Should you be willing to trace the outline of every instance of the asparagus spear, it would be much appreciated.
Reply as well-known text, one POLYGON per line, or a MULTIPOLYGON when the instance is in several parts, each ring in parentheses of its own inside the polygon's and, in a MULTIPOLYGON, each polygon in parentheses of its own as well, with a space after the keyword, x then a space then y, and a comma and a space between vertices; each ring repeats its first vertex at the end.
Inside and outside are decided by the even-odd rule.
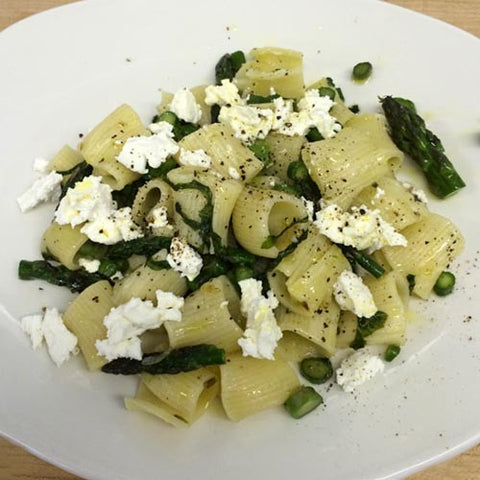
POLYGON ((385 312, 379 310, 372 316, 367 318, 363 317, 357 317, 357 326, 356 335, 354 339, 350 345, 350 347, 356 350, 364 347, 366 343, 364 338, 370 335, 377 330, 384 327, 386 321, 388 316, 385 312))
POLYGON ((426 126, 424 120, 403 102, 399 101, 389 96, 380 100, 390 128, 390 136, 399 149, 411 156, 414 161, 418 164, 424 173, 432 192, 440 198, 448 197, 466 185, 444 152, 444 148, 439 138, 434 135, 426 126))
POLYGON ((341 246, 343 253, 348 260, 352 263, 357 263, 376 278, 380 278, 385 272, 385 269, 380 265, 371 257, 365 253, 357 250, 355 248, 348 246, 341 246))
POLYGON ((107 257, 111 259, 129 258, 131 256, 135 254, 140 255, 150 256, 162 249, 170 247, 171 239, 170 237, 144 237, 127 241, 122 241, 111 246, 108 252, 107 257))
POLYGON ((244 53, 241 51, 237 51, 230 54, 228 53, 222 56, 219 60, 215 67, 215 76, 217 85, 220 85, 223 79, 227 79, 232 80, 235 75, 240 68, 246 61, 244 53))
POLYGON ((21 260, 19 264, 18 271, 19 278, 23 280, 39 279, 44 280, 52 284, 69 288, 73 293, 80 292, 87 288, 88 286, 101 280, 106 280, 105 276, 94 273, 89 273, 81 269, 76 271, 72 271, 61 265, 56 266, 44 260, 33 261, 21 260))
POLYGON ((142 360, 138 360, 127 358, 118 358, 106 364, 102 367, 102 371, 106 373, 128 375, 136 374, 144 372, 152 374, 175 374, 195 370, 207 365, 219 365, 225 363, 225 351, 212 345, 200 344, 201 345, 189 346, 171 350, 168 354, 162 353, 145 354, 142 360))

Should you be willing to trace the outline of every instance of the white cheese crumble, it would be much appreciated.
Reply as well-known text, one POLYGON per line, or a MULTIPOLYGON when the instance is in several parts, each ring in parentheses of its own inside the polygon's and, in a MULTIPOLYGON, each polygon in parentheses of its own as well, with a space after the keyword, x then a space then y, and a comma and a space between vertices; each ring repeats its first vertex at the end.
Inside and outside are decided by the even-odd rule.
POLYGON ((313 221, 314 213, 314 205, 313 201, 311 201, 302 196, 300 198, 307 212, 308 219, 311 223, 313 221))
POLYGON ((216 104, 221 106, 228 105, 240 105, 245 103, 243 99, 241 99, 237 86, 228 79, 224 79, 219 86, 215 85, 211 85, 206 87, 205 92, 205 104, 209 106, 216 104))
POLYGON ((93 259, 81 258, 78 260, 78 264, 85 269, 88 273, 93 273, 97 272, 100 266, 100 260, 96 259, 93 259))
POLYGON ((101 177, 91 175, 76 183, 73 188, 69 188, 66 194, 62 199, 55 213, 55 220, 61 225, 69 224, 73 227, 79 224, 86 223, 81 227, 81 232, 87 235, 89 239, 98 243, 110 245, 122 240, 126 241, 142 237, 143 234, 138 226, 132 220, 130 207, 125 207, 116 211, 111 194, 112 190, 110 186, 102 183, 101 177))
POLYGON ((54 308, 50 309, 46 308, 44 315, 32 315, 21 318, 21 328, 30 336, 34 350, 39 347, 44 339, 47 345, 48 352, 51 358, 57 366, 60 366, 71 357, 71 353, 76 354, 78 341, 75 335, 70 332, 64 325, 62 318, 57 309, 54 308))
POLYGON ((284 127, 289 120, 293 112, 293 100, 286 100, 281 97, 273 99, 274 109, 274 118, 272 126, 272 130, 278 130, 284 127))
POLYGON ((344 212, 337 204, 331 204, 316 213, 316 218, 314 224, 322 234, 328 237, 331 241, 335 243, 353 247, 359 250, 363 250, 368 249, 372 252, 386 245, 393 246, 406 246, 407 242, 406 238, 395 230, 391 225, 382 218, 378 210, 370 210, 364 205, 357 207, 352 207, 352 213, 344 212))
POLYGON ((376 192, 374 197, 375 199, 379 199, 385 196, 385 190, 377 186, 376 188, 376 192))
POLYGON ((173 127, 169 122, 159 122, 150 125, 149 127, 154 134, 150 136, 137 136, 128 138, 119 154, 116 158, 119 162, 132 171, 142 174, 148 173, 147 165, 153 168, 157 168, 166 161, 167 157, 176 153, 179 148, 177 144, 174 140, 173 127))
POLYGON ((192 151, 186 150, 182 148, 180 151, 179 162, 181 165, 188 166, 192 166, 204 169, 209 169, 212 163, 212 159, 204 150, 200 149, 192 151))
POLYGON ((120 280, 125 277, 121 271, 116 271, 111 277, 110 275, 110 279, 114 281, 119 280, 120 280))
MULTIPOLYGON (((281 96, 273 99, 273 109, 247 105, 240 97, 226 101, 218 100, 212 96, 211 102, 222 105, 218 119, 222 123, 228 125, 234 131, 235 137, 247 144, 251 143, 258 138, 264 138, 271 131, 277 131, 286 136, 304 135, 313 127, 317 128, 325 139, 334 136, 342 127, 329 112, 334 103, 328 96, 320 96, 317 89, 305 91, 305 96, 298 103, 298 112, 293 111, 293 100, 284 100, 281 96)), ((206 87, 208 88, 217 89, 222 87, 206 87)), ((224 84, 229 87, 229 83, 224 84)))
POLYGON ((342 387, 345 392, 351 393, 359 386, 363 384, 384 370, 385 365, 379 356, 374 354, 366 347, 355 352, 342 361, 340 366, 336 371, 336 382, 342 387))
POLYGON ((103 244, 110 245, 123 241, 127 241, 143 237, 142 230, 132 220, 130 207, 125 207, 118 210, 114 210, 111 214, 105 217, 98 218, 85 224, 81 229, 81 233, 87 235, 89 239, 95 242, 103 244))
POLYGON ((43 175, 36 179, 29 189, 22 194, 17 200, 20 210, 24 213, 32 209, 43 202, 57 201, 60 196, 61 188, 61 184, 63 177, 62 175, 52 171, 50 173, 43 175))
POLYGON ((202 109, 197 103, 195 98, 191 91, 185 88, 176 92, 169 106, 170 111, 176 114, 179 119, 192 123, 197 123, 200 121, 202 114, 202 109))
POLYGON ((311 127, 316 127, 320 133, 325 138, 332 138, 337 132, 341 130, 341 126, 334 117, 329 114, 330 110, 335 103, 329 96, 320 96, 318 89, 306 90, 304 97, 298 103, 298 108, 300 113, 306 113, 310 119, 311 127))
POLYGON ((203 265, 202 257, 187 243, 178 237, 174 237, 172 240, 169 253, 166 259, 172 269, 180 273, 181 276, 186 278, 191 281, 198 276, 203 265))
POLYGON ((372 295, 369 289, 363 282, 362 278, 348 270, 344 270, 339 276, 333 288, 334 298, 342 310, 352 311, 356 316, 368 318, 372 316, 378 311, 372 295))
POLYGON ((236 180, 239 180, 240 178, 240 174, 234 167, 230 167, 228 168, 228 172, 230 176, 230 177, 236 180))
POLYGON ((181 321, 181 310, 184 301, 182 297, 178 297, 172 293, 156 290, 157 308, 148 300, 144 301, 135 297, 131 298, 128 302, 112 308, 102 321, 107 329, 107 339, 96 341, 97 352, 109 361, 119 358, 130 358, 141 360, 142 356, 141 343, 139 336, 148 330, 160 327, 164 321, 181 321))
POLYGON ((277 323, 273 311, 278 305, 278 301, 272 291, 267 292, 267 297, 262 296, 262 282, 255 279, 249 278, 239 282, 241 293, 241 310, 247 318, 246 329, 243 336, 237 341, 243 352, 243 356, 251 356, 257 358, 274 359, 274 351, 277 345, 278 340, 282 337, 282 332, 277 323))
POLYGON ((274 113, 272 110, 244 105, 234 105, 232 106, 222 106, 218 118, 219 122, 229 126, 234 132, 235 137, 246 143, 252 143, 255 139, 259 138, 263 139, 267 136, 273 125, 274 113))
POLYGON ((168 210, 166 206, 160 206, 158 207, 154 207, 149 213, 146 218, 149 228, 159 228, 168 227, 171 229, 174 227, 168 223, 168 210))
POLYGON ((428 203, 428 199, 426 193, 421 189, 419 189, 415 187, 407 182, 403 182, 402 184, 404 188, 406 188, 412 195, 416 201, 418 201, 422 202, 426 205, 428 203))
POLYGON ((111 194, 112 190, 110 186, 102 183, 102 178, 98 176, 90 175, 74 185, 74 187, 68 189, 66 194, 62 199, 55 213, 55 220, 61 225, 69 224, 73 227, 84 222, 106 217, 112 213, 114 205, 111 194))
POLYGON ((35 350, 42 344, 43 340, 43 315, 38 314, 36 315, 31 315, 23 317, 20 321, 20 324, 23 331, 28 334, 32 343, 32 348, 35 350))
POLYGON ((48 167, 50 162, 47 159, 40 157, 34 159, 33 166, 33 171, 41 175, 46 175, 50 172, 48 167))

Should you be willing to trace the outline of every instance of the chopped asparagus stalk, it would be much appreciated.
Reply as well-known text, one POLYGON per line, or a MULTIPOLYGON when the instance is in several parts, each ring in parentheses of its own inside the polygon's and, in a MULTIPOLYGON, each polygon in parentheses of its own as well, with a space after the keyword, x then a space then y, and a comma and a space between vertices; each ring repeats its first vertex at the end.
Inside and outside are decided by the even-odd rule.
POLYGON ((164 248, 168 249, 170 247, 171 239, 170 237, 144 237, 128 241, 122 241, 111 246, 108 255, 109 259, 119 259, 123 258, 125 259, 135 254, 140 255, 150 256, 164 248))
POLYGON ((346 246, 342 246, 342 250, 344 254, 349 261, 353 260, 353 261, 361 266, 368 272, 374 276, 375 278, 379 278, 385 273, 385 269, 380 265, 371 257, 365 253, 357 250, 352 247, 346 246))
POLYGON ((43 260, 33 261, 21 260, 19 263, 18 272, 19 278, 23 280, 29 280, 36 279, 43 280, 55 285, 67 287, 71 292, 75 293, 80 292, 87 288, 88 286, 101 280, 105 280, 105 276, 95 273, 89 273, 82 269, 74 271, 68 269, 62 265, 55 265, 43 260))
POLYGON ((298 419, 309 413, 323 403, 323 399, 311 386, 303 386, 289 396, 284 405, 287 411, 293 418, 298 419))
POLYGON ((333 374, 333 368, 331 363, 329 359, 325 357, 319 357, 317 358, 306 358, 301 361, 300 366, 300 372, 306 379, 312 383, 317 384, 321 384, 326 382, 333 374))
POLYGON ((237 51, 230 54, 228 53, 222 56, 215 66, 215 77, 217 85, 220 85, 223 79, 227 79, 232 80, 235 75, 240 68, 246 61, 244 53, 241 51, 237 51))
POLYGON ((446 296, 452 292, 455 285, 456 279, 453 273, 447 271, 443 271, 438 278, 433 288, 435 293, 440 296, 446 296))
POLYGON ((397 345, 389 345, 386 350, 384 355, 385 361, 389 362, 393 361, 399 354, 401 350, 401 348, 397 345))
POLYGON ((371 75, 373 70, 373 65, 369 62, 360 62, 354 66, 352 72, 352 76, 353 80, 358 81, 364 81, 368 79, 371 75))

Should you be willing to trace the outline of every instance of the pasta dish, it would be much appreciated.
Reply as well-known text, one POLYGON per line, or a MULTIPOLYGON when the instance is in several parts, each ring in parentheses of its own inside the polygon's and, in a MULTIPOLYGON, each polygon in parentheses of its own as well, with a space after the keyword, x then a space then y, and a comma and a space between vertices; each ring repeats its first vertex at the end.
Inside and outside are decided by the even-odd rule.
MULTIPOLYGON (((146 412, 176 426, 194 423, 218 396, 229 419, 238 420, 281 404, 296 419, 314 410, 323 400, 315 385, 331 381, 351 393, 400 355, 406 336, 409 298, 450 294, 456 277, 446 269, 462 250, 464 239, 452 221, 428 209, 426 193, 396 176, 404 160, 416 162, 428 181, 431 194, 444 199, 465 185, 446 155, 440 140, 427 128, 411 100, 387 95, 379 100, 379 112, 363 112, 355 105, 347 105, 341 89, 327 76, 305 87, 302 53, 290 50, 268 47, 253 49, 247 59, 241 51, 224 55, 215 66, 215 83, 163 93, 154 118, 146 125, 130 105, 120 105, 80 140, 78 148, 63 146, 51 160, 36 159, 34 166, 37 179, 17 201, 25 213, 43 201, 56 201, 54 217, 41 239, 42 260, 19 261, 20 279, 41 279, 79 293, 62 314, 55 307, 23 318, 20 323, 36 349, 45 341, 49 354, 58 367, 79 351, 88 369, 118 375, 139 375, 137 396, 125 399, 126 408, 146 412)), ((353 67, 352 81, 363 82, 375 74, 369 61, 353 67)))

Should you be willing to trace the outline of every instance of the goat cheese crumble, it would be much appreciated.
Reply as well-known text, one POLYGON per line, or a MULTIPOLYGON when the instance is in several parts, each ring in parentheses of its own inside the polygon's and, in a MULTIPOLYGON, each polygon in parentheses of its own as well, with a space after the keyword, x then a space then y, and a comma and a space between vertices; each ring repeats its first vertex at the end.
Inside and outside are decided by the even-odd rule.
POLYGON ((424 203, 425 205, 428 203, 428 199, 426 193, 421 189, 415 187, 407 182, 403 182, 402 184, 404 188, 406 188, 413 196, 415 200, 424 203))
POLYGON ((37 349, 42 343, 45 340, 50 357, 58 367, 68 360, 72 354, 76 354, 78 341, 76 336, 67 329, 64 324, 61 316, 57 309, 53 308, 51 309, 47 308, 43 315, 32 315, 23 317, 20 323, 21 327, 31 338, 33 349, 37 349))
POLYGON ((20 210, 24 213, 34 208, 38 205, 45 202, 52 202, 57 201, 60 196, 61 188, 61 183, 63 179, 62 175, 54 171, 43 174, 36 179, 29 189, 24 192, 17 200, 20 210))
POLYGON ((336 380, 346 393, 351 393, 358 387, 374 377, 379 373, 383 372, 385 365, 379 356, 374 354, 366 347, 355 352, 342 361, 340 366, 336 371, 336 380))
POLYGON ((66 194, 62 199, 55 213, 55 219, 59 225, 64 225, 69 224, 74 227, 87 221, 92 221, 109 216, 113 210, 114 206, 111 194, 112 190, 109 185, 102 183, 102 177, 91 175, 78 182, 67 190, 66 194))
POLYGON ((160 206, 152 209, 149 213, 146 218, 149 228, 159 228, 168 227, 171 229, 173 229, 172 225, 169 224, 168 219, 168 211, 166 206, 160 206))
POLYGON ((127 241, 144 236, 141 230, 132 220, 130 206, 115 210, 115 203, 112 198, 112 190, 109 185, 102 183, 102 177, 91 175, 76 183, 73 188, 69 188, 66 194, 62 199, 55 213, 55 218, 58 224, 63 225, 69 224, 73 227, 84 222, 81 230, 89 239, 95 242, 110 245, 123 240, 127 241))
POLYGON ((212 159, 204 150, 200 149, 192 151, 186 150, 182 148, 180 151, 179 162, 181 165, 198 167, 204 169, 209 169, 212 163, 212 159))
POLYGON ((107 338, 103 340, 97 340, 95 345, 99 354, 103 356, 109 361, 119 358, 130 358, 138 360, 142 359, 141 339, 138 337, 146 331, 160 327, 166 321, 180 321, 182 317, 181 310, 185 300, 169 292, 156 291, 157 304, 156 308, 150 300, 144 300, 134 297, 127 302, 117 307, 112 308, 103 321, 107 331, 107 338))
POLYGON ((248 144, 253 142, 258 138, 262 139, 266 137, 272 128, 274 117, 274 113, 272 110, 253 107, 245 105, 235 105, 231 106, 222 106, 218 118, 219 122, 229 126, 234 131, 235 137, 248 144))
POLYGON ((144 174, 148 172, 147 166, 154 168, 158 168, 161 164, 165 162, 168 156, 173 155, 180 149, 174 140, 173 127, 170 123, 162 121, 157 123, 151 124, 149 127, 154 134, 150 136, 137 136, 128 138, 116 159, 127 168, 137 173, 144 174))
POLYGON ((176 114, 178 118, 190 123, 198 123, 202 116, 202 109, 197 103, 195 97, 189 89, 184 88, 176 92, 169 106, 170 111, 176 114))
POLYGON ((205 104, 209 106, 216 104, 221 106, 228 105, 245 104, 244 100, 240 97, 238 89, 236 85, 226 78, 221 81, 221 85, 210 85, 205 88, 205 104))
POLYGON ((88 272, 93 273, 97 272, 100 266, 100 260, 96 259, 93 259, 81 258, 78 260, 78 264, 88 272))
POLYGON ((316 218, 314 224, 322 234, 328 237, 331 241, 335 243, 353 247, 359 250, 369 249, 369 253, 381 248, 386 245, 393 246, 406 246, 407 242, 406 238, 395 230, 394 227, 384 220, 377 209, 373 210, 369 210, 364 204, 359 207, 352 207, 352 213, 344 212, 337 204, 331 204, 316 213, 316 218))
POLYGON ((342 310, 352 311, 356 316, 368 318, 374 315, 378 310, 376 306, 372 295, 369 289, 363 282, 362 278, 348 270, 344 270, 339 276, 333 288, 334 297, 337 303, 342 310))
POLYGON ((142 230, 132 220, 130 207, 125 207, 118 210, 112 211, 110 215, 96 219, 85 224, 81 229, 81 233, 84 233, 91 240, 95 242, 108 245, 112 245, 121 241, 129 241, 134 239, 143 237, 142 230))
POLYGON ((262 294, 262 282, 255 279, 249 278, 239 282, 241 293, 241 310, 247 318, 246 328, 243 337, 238 340, 238 343, 242 349, 244 356, 251 356, 257 358, 274 359, 274 352, 278 341, 282 336, 282 331, 278 326, 273 311, 278 305, 278 300, 270 289, 265 298, 262 294))
MULTIPOLYGON (((329 112, 334 103, 328 96, 320 96, 317 89, 306 90, 304 97, 298 103, 298 111, 293 111, 293 100, 284 100, 281 96, 273 99, 273 109, 247 105, 237 94, 238 98, 231 98, 228 102, 213 96, 208 97, 211 102, 218 103, 221 107, 218 119, 222 123, 227 125, 234 131, 235 137, 247 144, 253 143, 257 138, 263 139, 271 131, 276 131, 286 136, 305 135, 313 127, 317 128, 324 138, 332 138, 342 127, 329 112)), ((223 87, 210 87, 216 89, 223 87)), ((229 84, 225 84, 229 89, 229 84)))
POLYGON ((172 269, 180 273, 181 276, 186 278, 191 281, 199 275, 203 265, 203 261, 201 256, 187 243, 178 237, 174 237, 171 242, 170 251, 166 258, 168 263, 172 269))

